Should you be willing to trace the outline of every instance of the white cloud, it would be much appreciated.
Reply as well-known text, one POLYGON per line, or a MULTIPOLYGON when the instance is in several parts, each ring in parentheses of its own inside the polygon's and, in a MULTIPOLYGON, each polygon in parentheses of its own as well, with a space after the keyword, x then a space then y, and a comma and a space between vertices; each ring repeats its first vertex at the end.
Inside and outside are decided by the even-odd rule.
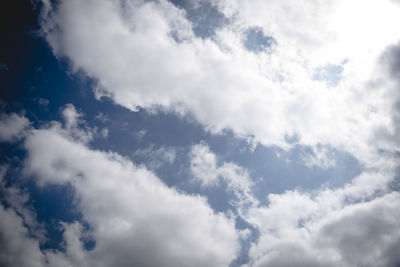
POLYGON ((43 225, 39 224, 36 219, 36 214, 33 209, 27 203, 29 199, 29 194, 15 185, 6 187, 5 177, 7 170, 7 166, 0 166, 0 193, 1 197, 0 212, 0 266, 15 266, 26 267, 31 266, 35 267, 54 266, 62 266, 60 265, 46 265, 46 259, 47 255, 51 255, 55 260, 63 256, 53 255, 52 251, 46 251, 45 254, 40 250, 40 243, 45 240, 45 235, 43 225))
POLYGON ((195 178, 203 185, 214 185, 218 183, 218 176, 219 174, 217 168, 217 159, 215 154, 211 152, 208 146, 204 144, 199 144, 193 146, 191 150, 190 161, 191 159, 191 170, 195 178))
POLYGON ((82 237, 77 232, 80 228, 80 224, 76 222, 71 224, 67 224, 63 223, 64 235, 63 233, 66 249, 65 253, 58 251, 48 250, 42 251, 40 248, 40 240, 32 236, 29 229, 25 226, 24 221, 12 208, 6 208, 0 204, 0 249, 0 265, 6 267, 10 266, 27 267, 60 267, 89 266, 89 262, 85 262, 81 241, 78 239, 82 237))
POLYGON ((89 76, 98 79, 97 93, 109 95, 117 103, 134 110, 140 107, 151 109, 164 109, 191 113, 210 130, 218 132, 226 128, 232 129, 239 137, 253 136, 259 143, 288 147, 286 137, 297 135, 301 144, 315 146, 319 144, 328 145, 352 153, 365 164, 374 164, 376 157, 375 130, 392 128, 391 111, 386 106, 394 101, 386 96, 389 89, 374 90, 368 87, 372 75, 376 70, 378 59, 386 46, 395 42, 400 38, 400 30, 392 25, 399 24, 398 7, 389 0, 313 1, 256 1, 246 2, 233 0, 215 1, 220 10, 231 19, 231 24, 218 30, 213 38, 204 40, 194 36, 183 12, 167 1, 61 1, 55 10, 47 3, 42 22, 42 29, 55 54, 69 58, 74 70, 83 69, 89 76), (266 35, 270 35, 278 42, 272 53, 262 53, 255 55, 245 49, 242 38, 248 27, 258 26, 266 35), (343 65, 343 72, 336 86, 327 86, 324 82, 313 79, 315 71, 328 65, 343 65), (176 42, 171 33, 183 35, 183 42, 176 42))
POLYGON ((27 204, 29 199, 29 193, 25 190, 21 190, 18 186, 14 185, 7 186, 5 178, 9 167, 3 164, 0 168, 0 200, 8 205, 12 209, 19 214, 24 224, 30 228, 31 235, 36 237, 40 239, 40 240, 44 240, 44 232, 43 225, 39 224, 36 219, 36 214, 33 208, 27 204))
POLYGON ((95 137, 107 138, 109 134, 108 128, 104 128, 100 129, 97 126, 93 127, 88 127, 86 122, 83 118, 84 114, 76 110, 75 106, 69 103, 65 105, 65 106, 61 108, 61 114, 64 121, 64 126, 66 133, 78 141, 86 144, 93 140, 94 136, 95 137))
POLYGON ((9 142, 17 139, 23 136, 28 129, 30 124, 28 119, 15 113, 12 113, 8 114, 0 114, 0 142, 9 142))
POLYGON ((400 240, 400 234, 398 230, 400 226, 399 213, 396 207, 400 202, 400 196, 399 192, 386 193, 384 180, 390 180, 390 178, 380 177, 375 173, 364 173, 353 182, 337 190, 322 190, 314 194, 301 193, 296 191, 289 191, 283 194, 269 194, 269 206, 251 208, 244 217, 260 230, 260 240, 250 248, 250 266, 396 266, 400 259, 394 251, 400 240), (378 180, 375 185, 371 187, 371 180, 378 180), (382 191, 378 194, 380 185, 382 191))
POLYGON ((63 118, 64 122, 64 126, 67 133, 73 137, 81 142, 86 143, 87 143, 92 140, 95 131, 92 128, 90 131, 81 128, 82 125, 85 124, 85 120, 83 119, 83 115, 82 113, 77 111, 74 105, 70 104, 66 104, 61 110, 61 114, 63 118))
POLYGON ((6 209, 0 204, 0 232, 1 236, 0 243, 1 248, 0 251, 0 266, 14 266, 29 267, 27 266, 37 267, 44 266, 44 258, 39 248, 39 243, 34 239, 29 238, 27 229, 23 225, 22 219, 11 209, 6 209))
MULTIPOLYGON (((215 186, 222 180, 228 185, 227 189, 236 193, 241 200, 249 200, 246 205, 239 205, 238 210, 241 217, 260 232, 260 237, 251 246, 249 253, 250 262, 245 266, 383 266, 395 266, 399 263, 400 258, 396 252, 396 248, 400 242, 400 219, 397 207, 400 203, 400 193, 388 191, 388 185, 395 173, 386 168, 387 172, 372 170, 364 172, 349 183, 335 190, 324 188, 308 193, 296 191, 290 191, 280 194, 268 194, 268 206, 261 205, 253 195, 252 188, 252 180, 244 169, 232 163, 218 163, 218 158, 209 148, 206 144, 202 143, 192 147, 191 160, 192 171, 196 179, 205 186, 215 186)), ((240 233, 241 238, 247 239, 251 232, 247 229, 240 233)))
POLYGON ((138 167, 126 159, 115 153, 90 150, 82 143, 73 140, 66 124, 65 130, 55 122, 50 128, 35 130, 26 139, 25 146, 29 155, 25 162, 25 174, 34 175, 38 184, 44 186, 51 184, 69 184, 74 188, 76 201, 84 221, 88 222, 92 229, 90 233, 97 244, 92 251, 85 251, 79 241, 81 237, 79 226, 72 225, 72 231, 66 231, 67 239, 67 254, 72 266, 180 266, 227 266, 236 256, 239 246, 239 237, 232 219, 221 213, 214 213, 205 199, 199 196, 189 196, 167 187, 154 174, 142 167, 138 167))
POLYGON ((202 143, 192 146, 190 157, 191 171, 195 179, 200 182, 204 186, 214 186, 218 185, 220 180, 226 182, 227 190, 233 192, 237 200, 231 200, 233 204, 239 208, 237 212, 242 213, 243 209, 246 209, 250 206, 259 204, 252 194, 252 190, 253 182, 246 169, 231 162, 225 162, 222 164, 217 164, 217 157, 203 141, 202 143))

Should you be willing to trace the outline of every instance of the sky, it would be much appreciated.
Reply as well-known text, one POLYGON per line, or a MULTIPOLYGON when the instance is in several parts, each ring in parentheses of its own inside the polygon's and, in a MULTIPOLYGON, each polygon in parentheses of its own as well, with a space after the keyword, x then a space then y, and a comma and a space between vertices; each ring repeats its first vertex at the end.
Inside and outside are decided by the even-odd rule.
POLYGON ((77 266, 227 266, 232 267, 327 266, 400 267, 400 12, 400 2, 396 0, 268 0, 239 1, 234 0, 7 0, 0 4, 0 266, 66 267, 77 266))

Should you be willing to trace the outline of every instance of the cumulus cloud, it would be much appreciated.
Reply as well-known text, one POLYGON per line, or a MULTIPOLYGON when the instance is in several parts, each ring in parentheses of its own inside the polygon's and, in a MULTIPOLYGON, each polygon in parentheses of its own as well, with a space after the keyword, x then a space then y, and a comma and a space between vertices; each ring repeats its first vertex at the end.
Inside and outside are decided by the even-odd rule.
POLYGON ((70 224, 61 223, 64 230, 63 236, 65 243, 65 253, 58 251, 47 250, 43 251, 40 248, 40 240, 31 235, 30 229, 25 225, 23 219, 16 211, 11 208, 6 208, 0 204, 0 235, 0 265, 6 267, 10 266, 29 267, 54 267, 90 266, 85 262, 82 245, 80 240, 81 236, 78 231, 82 226, 77 222, 70 224))
POLYGON ((296 191, 289 191, 283 194, 270 194, 268 198, 269 202, 268 206, 250 208, 244 217, 260 230, 260 238, 250 249, 250 266, 397 266, 400 259, 395 251, 395 247, 400 241, 400 226, 399 215, 396 207, 400 201, 400 194, 396 192, 387 192, 384 180, 389 181, 391 177, 380 177, 375 173, 364 173, 354 181, 342 188, 335 190, 325 189, 315 193, 304 193, 296 191), (371 181, 377 181, 373 187, 371 181))
POLYGON ((37 222, 36 218, 36 214, 33 208, 27 204, 29 199, 29 194, 27 190, 23 190, 16 185, 7 186, 6 183, 5 177, 8 170, 8 166, 3 164, 0 168, 0 201, 7 204, 10 208, 19 214, 22 219, 24 224, 29 227, 32 235, 37 237, 43 241, 44 235, 44 230, 42 225, 37 222))
POLYGON ((368 87, 372 75, 375 71, 377 62, 385 48, 400 39, 400 30, 393 26, 399 23, 399 6, 388 0, 352 1, 255 1, 247 2, 232 0, 206 2, 223 13, 229 23, 220 27, 208 38, 200 38, 193 34, 194 25, 183 10, 165 0, 155 1, 76 1, 62 1, 54 7, 46 0, 42 19, 42 31, 57 56, 69 58, 74 71, 82 70, 98 81, 95 91, 98 96, 107 95, 117 103, 133 110, 139 107, 192 113, 208 129, 217 132, 227 128, 233 130, 240 137, 253 136, 259 143, 289 147, 288 137, 297 136, 300 144, 313 146, 327 144, 354 154, 363 163, 374 164, 376 156, 375 130, 380 129, 390 129, 395 122, 390 120, 391 112, 387 107, 393 100, 386 97, 387 89, 374 90, 368 87), (255 54, 246 49, 246 33, 255 27, 277 41, 272 51, 255 54), (325 77, 326 82, 315 78, 315 73, 327 66, 341 69, 340 77, 325 77))
MULTIPOLYGON (((33 176, 39 186, 70 184, 74 190, 75 203, 82 216, 82 222, 62 223, 65 251, 40 250, 41 237, 33 235, 35 216, 24 204, 28 196, 15 187, 8 187, 1 181, 0 187, 8 202, 10 207, 0 206, 0 234, 1 239, 0 263, 5 266, 130 266, 134 265, 149 266, 228 266, 237 256, 240 240, 251 239, 251 231, 247 229, 239 231, 235 229, 235 220, 222 213, 216 213, 209 207, 205 198, 198 196, 189 196, 165 185, 152 173, 145 168, 136 166, 129 160, 115 153, 89 149, 71 129, 73 124, 80 131, 86 131, 73 123, 53 123, 42 128, 32 130, 25 138, 25 148, 28 153, 24 166, 25 175, 33 176), (86 250, 84 240, 88 238, 95 241, 93 250, 86 250), (81 225, 88 222, 89 230, 81 225)), ((230 162, 222 162, 204 142, 191 147, 191 165, 193 174, 205 186, 216 186, 221 181, 241 200, 251 205, 238 205, 240 216, 260 232, 259 240, 253 240, 249 253, 249 266, 395 266, 399 265, 398 246, 400 242, 400 215, 398 209, 400 202, 400 193, 388 191, 387 184, 394 177, 389 167, 387 173, 371 169, 365 172, 348 184, 335 190, 325 189, 309 193, 294 191, 268 195, 268 205, 262 206, 251 196, 252 181, 246 169, 230 162)), ((0 174, 4 176, 7 169, 3 167, 0 174)), ((75 110, 71 104, 67 113, 75 110)))
POLYGON ((380 141, 380 146, 388 150, 392 150, 391 146, 394 144, 397 149, 400 143, 400 81, 399 77, 400 71, 400 43, 396 43, 385 50, 380 59, 380 64, 382 71, 375 77, 374 82, 378 87, 384 87, 389 89, 386 93, 386 103, 388 103, 387 107, 390 112, 390 119, 392 123, 392 127, 388 128, 384 128, 382 127, 376 130, 376 139, 380 141))
POLYGON ((39 186, 52 184, 63 185, 69 184, 73 187, 76 201, 84 219, 91 227, 90 235, 96 243, 92 251, 84 250, 82 242, 82 230, 79 225, 66 226, 67 244, 67 258, 72 259, 71 266, 193 266, 227 266, 236 256, 239 247, 238 236, 233 219, 222 213, 215 213, 208 205, 206 199, 199 196, 186 195, 166 186, 153 173, 142 167, 138 167, 128 160, 115 153, 91 150, 83 143, 71 136, 68 122, 63 129, 58 123, 54 123, 50 128, 34 130, 32 134, 26 137, 25 147, 29 155, 25 162, 24 174, 34 176, 39 186))
POLYGON ((23 220, 11 209, 5 209, 3 205, 0 205, 0 266, 18 266, 25 267, 32 266, 37 267, 44 266, 44 258, 42 253, 39 248, 39 244, 37 240, 29 238, 29 232, 23 225, 23 220))
POLYGON ((37 222, 35 210, 27 204, 30 196, 27 191, 23 190, 16 185, 6 186, 5 178, 8 167, 4 165, 0 167, 0 219, 0 266, 19 266, 24 267, 32 266, 36 267, 53 266, 46 264, 46 254, 51 255, 55 259, 60 257, 49 251, 44 252, 40 250, 40 245, 45 239, 45 233, 42 225, 37 222))
POLYGON ((30 124, 29 120, 23 116, 19 115, 15 113, 12 113, 8 114, 0 114, 0 142, 9 142, 15 140, 16 140, 24 135, 30 124))
MULTIPOLYGON (((191 170, 196 179, 205 187, 216 186, 223 181, 228 185, 225 189, 234 191, 241 200, 249 200, 246 205, 238 205, 238 210, 241 217, 260 232, 259 238, 252 241, 249 252, 249 261, 245 266, 383 266, 397 266, 400 260, 396 247, 400 241, 400 222, 397 207, 400 202, 400 194, 389 190, 388 184, 396 173, 389 171, 385 172, 372 170, 364 172, 349 183, 335 190, 324 188, 319 189, 313 192, 289 191, 281 194, 268 194, 268 205, 261 205, 253 195, 252 188, 252 179, 243 168, 232 163, 221 163, 218 158, 205 143, 201 143, 192 147, 191 156, 191 170)), ((250 230, 239 233, 245 238, 249 236, 250 230)))

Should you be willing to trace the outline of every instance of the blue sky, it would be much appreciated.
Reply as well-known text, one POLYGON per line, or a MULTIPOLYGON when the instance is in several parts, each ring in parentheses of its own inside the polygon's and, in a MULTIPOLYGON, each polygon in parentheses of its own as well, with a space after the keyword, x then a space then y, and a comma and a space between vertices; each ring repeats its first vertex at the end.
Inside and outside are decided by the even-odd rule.
POLYGON ((400 99, 398 74, 400 29, 396 28, 400 6, 396 2, 372 0, 366 4, 356 0, 324 3, 287 1, 254 2, 199 0, 169 1, 6 1, 1 4, 0 94, 0 236, 0 266, 397 266, 399 262, 400 224, 398 182, 398 157, 400 149, 399 104, 400 99), (376 24, 370 24, 370 16, 376 16, 376 24))

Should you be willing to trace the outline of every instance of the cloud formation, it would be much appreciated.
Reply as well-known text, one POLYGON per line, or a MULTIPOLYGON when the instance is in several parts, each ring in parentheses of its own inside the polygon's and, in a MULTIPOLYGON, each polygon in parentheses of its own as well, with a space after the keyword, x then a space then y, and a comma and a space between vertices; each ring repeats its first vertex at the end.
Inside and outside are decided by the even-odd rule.
MULTIPOLYGON (((72 265, 87 266, 161 266, 226 266, 235 258, 239 247, 238 236, 232 219, 221 213, 215 213, 208 205, 205 199, 199 196, 186 195, 166 186, 153 173, 142 167, 138 167, 128 160, 115 153, 91 150, 79 141, 74 141, 75 130, 67 122, 64 129, 57 123, 49 128, 36 130, 26 138, 25 145, 29 155, 25 162, 25 175, 34 175, 39 186, 68 184, 73 187, 76 201, 83 218, 91 227, 90 233, 96 244, 94 250, 86 251, 80 241, 82 235, 79 224, 70 226, 75 230, 65 232, 71 240, 67 239, 67 247, 71 249, 72 265)), ((69 105, 64 111, 72 109, 69 105)))
POLYGON ((318 2, 312 1, 254 1, 247 3, 233 0, 217 1, 201 1, 222 13, 227 19, 227 23, 217 28, 209 38, 199 38, 193 32, 194 25, 185 11, 165 0, 155 1, 88 1, 62 1, 54 7, 46 0, 42 20, 42 31, 56 55, 69 60, 74 71, 82 70, 98 82, 95 92, 98 97, 105 95, 111 97, 115 102, 132 110, 140 107, 155 110, 160 109, 183 113, 191 113, 207 128, 216 133, 229 128, 239 137, 251 137, 265 145, 278 145, 285 148, 291 146, 287 139, 295 136, 298 143, 313 146, 320 144, 330 145, 353 154, 365 164, 375 164, 377 144, 390 148, 398 149, 396 142, 390 139, 375 142, 377 129, 391 129, 395 122, 390 119, 392 110, 387 108, 393 101, 390 88, 371 86, 371 81, 380 71, 379 59, 387 46, 395 43, 400 38, 400 30, 393 26, 399 23, 399 7, 390 1, 372 0, 367 3, 359 0, 318 2), (255 27, 265 36, 269 36, 277 41, 272 51, 255 54, 246 49, 246 33, 255 27), (342 68, 340 75, 334 73, 328 74, 336 77, 315 78, 315 73, 320 70, 342 68))
POLYGON ((400 221, 397 207, 400 201, 400 193, 394 192, 363 203, 353 204, 347 204, 343 201, 332 201, 333 192, 322 192, 315 198, 296 192, 287 192, 286 194, 269 196, 271 204, 267 207, 251 209, 249 220, 258 225, 261 232, 260 239, 257 244, 252 246, 250 253, 251 262, 248 266, 398 266, 400 259, 398 253, 398 245, 400 241, 400 221))
MULTIPOLYGON (((2 182, 1 187, 9 206, 0 205, 0 216, 5 219, 0 221, 1 244, 0 263, 6 266, 129 266, 133 265, 150 266, 228 266, 238 255, 241 241, 250 240, 249 261, 247 266, 397 266, 400 260, 397 249, 400 239, 400 215, 397 208, 400 203, 400 194, 389 190, 388 185, 394 175, 388 167, 387 172, 365 171, 346 186, 334 190, 323 188, 315 192, 288 191, 282 194, 268 194, 268 205, 261 205, 252 193, 253 180, 242 166, 229 162, 221 162, 205 143, 194 145, 191 151, 191 169, 196 179, 206 187, 216 186, 221 182, 225 183, 227 191, 233 192, 238 201, 236 207, 239 216, 260 233, 258 239, 250 239, 253 231, 248 228, 243 230, 236 229, 237 217, 221 213, 216 213, 209 206, 205 197, 189 195, 166 186, 150 170, 137 166, 129 160, 116 153, 90 149, 81 137, 83 132, 92 130, 84 125, 83 115, 78 115, 74 106, 68 104, 61 112, 64 116, 64 125, 54 122, 26 133, 24 147, 28 153, 23 165, 25 176, 33 177, 35 182, 43 188, 49 185, 72 186, 74 193, 74 204, 82 216, 82 220, 69 223, 59 222, 63 228, 64 251, 39 249, 44 236, 33 231, 37 228, 35 213, 24 204, 30 196, 24 194, 16 187, 8 187, 2 182), (95 246, 89 250, 85 247, 85 240, 92 240, 95 246), (80 126, 76 123, 79 116, 81 121, 80 126)), ((2 168, 2 177, 7 169, 2 168)))
POLYGON ((226 184, 226 190, 232 192, 236 198, 236 200, 232 200, 232 204, 238 208, 238 212, 241 213, 249 206, 257 205, 258 201, 252 194, 253 182, 247 170, 231 162, 225 162, 222 164, 217 164, 217 157, 204 142, 203 143, 192 146, 190 158, 191 171, 194 177, 203 187, 216 186, 222 182, 226 184))
MULTIPOLYGON (((99 99, 104 96, 133 111, 143 108, 150 113, 164 111, 193 116, 211 133, 223 133, 227 129, 237 137, 248 138, 258 144, 288 149, 296 145, 307 148, 299 161, 311 168, 335 168, 334 152, 344 150, 356 157, 363 169, 360 175, 338 189, 322 187, 308 193, 299 189, 277 194, 265 194, 264 199, 257 199, 254 192, 258 177, 251 177, 251 172, 236 162, 224 161, 204 142, 191 144, 188 161, 176 160, 183 150, 163 144, 151 145, 131 153, 132 158, 144 158, 148 165, 142 166, 114 151, 97 150, 92 142, 96 136, 108 137, 108 130, 88 126, 81 111, 70 103, 59 110, 63 123, 54 121, 37 127, 21 114, 0 114, 0 142, 9 142, 24 139, 23 148, 27 153, 21 165, 23 177, 32 179, 38 187, 69 186, 73 192, 73 205, 81 216, 77 222, 59 222, 63 231, 63 250, 48 250, 41 248, 46 236, 33 208, 28 206, 29 193, 5 180, 7 167, 0 167, 0 266, 229 266, 249 249, 247 266, 399 266, 400 224, 400 194, 389 186, 398 173, 398 159, 400 148, 400 27, 400 7, 395 1, 385 0, 272 1, 202 0, 169 1, 121 0, 42 0, 41 31, 56 56, 69 62, 72 72, 85 74, 93 81, 95 96, 99 99), (205 191, 218 186, 232 195, 227 213, 213 211, 206 197, 167 186, 153 173, 166 163, 171 166, 178 161, 187 163, 195 182, 205 191), (210 25, 201 25, 214 15, 218 16, 210 25), (88 240, 93 242, 93 248, 86 247, 88 240), (194 15, 209 9, 211 13, 194 15)), ((152 133, 145 127, 132 132, 136 142, 141 142, 152 133)), ((113 116, 96 110, 95 117, 105 128, 113 116)))

